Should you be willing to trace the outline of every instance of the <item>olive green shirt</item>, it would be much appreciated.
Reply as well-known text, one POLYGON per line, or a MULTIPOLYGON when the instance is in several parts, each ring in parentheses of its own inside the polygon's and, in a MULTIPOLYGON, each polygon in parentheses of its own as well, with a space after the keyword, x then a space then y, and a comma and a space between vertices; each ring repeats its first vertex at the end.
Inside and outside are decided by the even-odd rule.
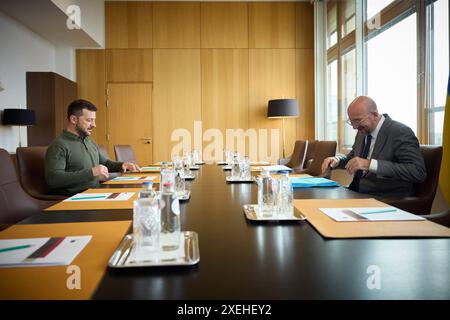
POLYGON ((52 193, 64 195, 72 195, 89 188, 95 188, 99 186, 99 177, 93 177, 92 168, 100 164, 106 166, 110 172, 117 172, 122 170, 122 162, 111 161, 99 152, 97 144, 88 137, 81 137, 65 130, 62 134, 53 141, 49 146, 47 150, 46 156, 45 175, 46 181, 52 192, 52 193))

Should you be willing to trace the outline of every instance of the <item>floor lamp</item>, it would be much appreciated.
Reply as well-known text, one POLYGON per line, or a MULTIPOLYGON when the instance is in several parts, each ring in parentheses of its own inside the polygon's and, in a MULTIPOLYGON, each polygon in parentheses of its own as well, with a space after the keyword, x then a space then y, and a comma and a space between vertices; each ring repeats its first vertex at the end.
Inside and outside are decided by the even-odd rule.
POLYGON ((298 100, 294 99, 277 99, 273 100, 269 100, 268 107, 267 118, 273 118, 277 119, 278 118, 282 119, 282 128, 283 154, 283 158, 285 158, 285 124, 284 122, 286 118, 295 118, 299 116, 298 100))
POLYGON ((36 125, 36 119, 34 110, 22 109, 4 109, 3 118, 3 125, 19 126, 19 147, 23 146, 22 145, 21 130, 21 126, 36 125))

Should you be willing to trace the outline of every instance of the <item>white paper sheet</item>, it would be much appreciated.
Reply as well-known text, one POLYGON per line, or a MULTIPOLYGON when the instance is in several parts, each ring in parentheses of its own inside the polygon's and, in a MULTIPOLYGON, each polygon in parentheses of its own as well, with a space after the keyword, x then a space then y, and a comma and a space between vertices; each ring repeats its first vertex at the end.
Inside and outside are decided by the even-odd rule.
POLYGON ((356 208, 320 208, 318 209, 334 220, 339 222, 362 221, 418 221, 427 220, 424 218, 410 213, 393 207, 358 207, 356 208))
POLYGON ((117 177, 111 180, 112 181, 134 181, 143 180, 150 181, 155 179, 157 177, 153 176, 129 176, 125 177, 121 176, 122 177, 117 177))
POLYGON ((87 235, 89 236, 72 236, 66 237, 44 257, 42 257, 31 259, 26 259, 31 255, 38 250, 52 238, 11 239, 5 240, 0 240, 0 268, 19 267, 44 266, 69 265, 78 255, 89 242, 93 236, 87 235), (2 249, 22 246, 25 245, 31 245, 29 248, 17 249, 9 251, 1 252, 2 249))
POLYGON ((68 202, 67 201, 73 202, 88 201, 126 201, 130 199, 135 193, 136 192, 121 192, 120 194, 113 198, 108 198, 114 193, 80 193, 73 196, 62 201, 68 202))

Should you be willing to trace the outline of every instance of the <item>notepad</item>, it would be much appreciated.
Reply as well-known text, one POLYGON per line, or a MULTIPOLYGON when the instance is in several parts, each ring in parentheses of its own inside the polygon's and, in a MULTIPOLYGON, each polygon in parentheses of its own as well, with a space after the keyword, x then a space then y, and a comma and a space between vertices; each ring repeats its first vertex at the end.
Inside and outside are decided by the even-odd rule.
POLYGON ((113 179, 110 181, 141 181, 139 180, 149 181, 153 180, 157 177, 153 176, 141 176, 143 177, 135 176, 129 176, 123 177, 125 176, 121 176, 113 179))
POLYGON ((318 177, 308 177, 304 178, 298 177, 293 177, 292 176, 291 181, 293 188, 300 188, 321 187, 338 187, 339 185, 340 184, 335 181, 324 178, 318 177))
POLYGON ((48 266, 69 265, 78 255, 89 242, 93 236, 88 235, 86 236, 78 236, 46 238, 14 239, 0 240, 0 268, 21 267, 48 266))
POLYGON ((73 196, 62 201, 65 202, 69 202, 92 201, 126 201, 130 199, 134 194, 134 192, 123 192, 119 193, 80 193, 73 196))
POLYGON ((393 207, 358 207, 356 208, 319 208, 320 212, 321 211, 334 220, 340 222, 363 221, 422 221, 427 219, 393 207))

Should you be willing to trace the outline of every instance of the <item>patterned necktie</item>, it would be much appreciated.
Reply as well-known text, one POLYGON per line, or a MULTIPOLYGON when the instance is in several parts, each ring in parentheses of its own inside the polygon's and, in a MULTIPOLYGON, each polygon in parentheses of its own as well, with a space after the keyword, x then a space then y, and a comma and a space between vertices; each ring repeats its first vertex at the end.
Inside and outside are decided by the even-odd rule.
MULTIPOLYGON (((349 187, 349 189, 350 189, 357 192, 359 191, 359 183, 361 178, 363 174, 363 170, 359 170, 354 174, 354 178, 352 182, 349 187)), ((372 138, 371 134, 370 136, 369 134, 365 140, 364 138, 362 151, 360 155, 361 158, 367 158, 370 148, 372 138)))

